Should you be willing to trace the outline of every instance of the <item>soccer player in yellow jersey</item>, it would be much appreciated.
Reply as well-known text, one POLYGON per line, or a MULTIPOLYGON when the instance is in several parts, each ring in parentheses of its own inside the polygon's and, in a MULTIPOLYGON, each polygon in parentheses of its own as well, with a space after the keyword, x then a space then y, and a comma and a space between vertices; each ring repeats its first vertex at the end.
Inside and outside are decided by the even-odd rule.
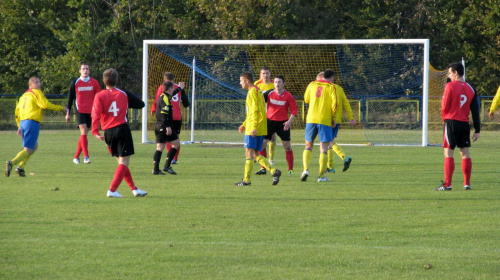
MULTIPOLYGON (((269 67, 263 67, 260 69, 259 80, 255 81, 254 85, 255 85, 259 88, 259 92, 263 93, 264 92, 275 89, 273 81, 271 79, 271 73, 269 67)), ((275 151, 276 143, 276 134, 273 134, 271 139, 268 143, 269 147, 269 150, 266 150, 266 146, 264 146, 262 151, 258 153, 263 156, 268 158, 271 165, 275 165, 273 161, 275 151)), ((266 175, 265 168, 260 168, 262 169, 254 174, 261 175, 266 175)))
POLYGON ((273 180, 272 185, 278 185, 281 174, 281 171, 271 166, 266 158, 258 154, 258 151, 262 150, 262 146, 264 137, 267 133, 267 121, 263 95, 258 92, 258 88, 253 83, 252 73, 246 72, 240 76, 240 84, 243 89, 248 90, 246 101, 247 112, 245 120, 239 128, 240 133, 245 133, 245 153, 246 157, 244 177, 241 181, 233 184, 237 186, 247 186, 251 185, 250 179, 253 168, 254 160, 263 166, 273 174, 273 180))
POLYGON ((9 178, 13 165, 20 164, 15 170, 20 177, 25 177, 24 167, 27 162, 35 151, 38 145, 37 140, 39 135, 40 127, 43 117, 43 110, 46 109, 54 111, 63 111, 68 112, 68 108, 65 106, 55 105, 48 101, 41 89, 41 83, 39 78, 34 76, 29 79, 29 89, 22 95, 17 104, 15 111, 16 122, 18 127, 18 133, 22 138, 23 150, 18 153, 14 159, 6 162, 6 168, 5 175, 9 178))
MULTIPOLYGON (((342 87, 334 83, 336 89, 337 99, 337 107, 335 115, 336 126, 333 129, 333 139, 337 138, 338 132, 342 118, 344 108, 349 120, 350 125, 356 125, 356 120, 354 119, 352 109, 342 87)), ((329 147, 328 152, 328 157, 327 172, 335 173, 335 170, 333 162, 333 153, 335 152, 344 162, 343 172, 345 172, 350 166, 352 159, 351 157, 346 155, 340 147, 333 141, 329 147)), ((320 72, 317 76, 316 80, 324 79, 324 72, 320 72)))
POLYGON ((329 69, 324 71, 324 79, 318 81, 314 81, 309 84, 304 95, 304 102, 309 104, 309 107, 306 120, 305 147, 303 154, 303 162, 304 170, 301 176, 301 181, 306 181, 309 174, 309 166, 315 137, 319 135, 320 144, 319 173, 318 182, 324 182, 329 181, 325 174, 327 166, 327 152, 331 141, 333 141, 333 134, 332 127, 336 126, 335 118, 337 98, 333 83, 334 71, 329 69))
POLYGON ((494 114, 494 112, 498 107, 500 103, 500 85, 493 100, 491 105, 489 114, 490 118, 493 118, 494 114))

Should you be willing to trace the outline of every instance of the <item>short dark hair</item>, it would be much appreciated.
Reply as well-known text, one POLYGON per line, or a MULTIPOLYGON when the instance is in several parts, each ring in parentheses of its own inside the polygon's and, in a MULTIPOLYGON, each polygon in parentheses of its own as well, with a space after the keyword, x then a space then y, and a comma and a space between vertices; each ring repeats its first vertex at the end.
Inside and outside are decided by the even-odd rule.
POLYGON ((165 72, 164 74, 164 78, 165 78, 169 81, 173 81, 175 77, 173 73, 171 72, 165 72))
POLYGON ((117 71, 113 68, 112 68, 105 70, 103 73, 103 83, 107 86, 115 87, 117 83, 119 75, 117 71))
POLYGON ((167 93, 168 90, 174 86, 174 83, 170 81, 167 81, 163 83, 163 93, 167 93))
POLYGON ((457 62, 453 63, 450 63, 447 67, 447 69, 451 68, 453 72, 457 72, 460 77, 462 77, 464 75, 465 69, 464 71, 464 67, 461 62, 457 62))
POLYGON ((284 84, 285 80, 284 77, 282 75, 278 75, 274 77, 280 79, 283 81, 284 84))
POLYGON ((324 71, 324 79, 329 79, 333 77, 334 75, 334 71, 330 69, 328 69, 324 71))
POLYGON ((239 77, 242 77, 246 79, 251 83, 253 84, 254 82, 253 75, 249 72, 245 72, 239 77))
POLYGON ((266 66, 265 66, 261 68, 260 71, 265 70, 266 71, 270 71, 270 68, 266 66))

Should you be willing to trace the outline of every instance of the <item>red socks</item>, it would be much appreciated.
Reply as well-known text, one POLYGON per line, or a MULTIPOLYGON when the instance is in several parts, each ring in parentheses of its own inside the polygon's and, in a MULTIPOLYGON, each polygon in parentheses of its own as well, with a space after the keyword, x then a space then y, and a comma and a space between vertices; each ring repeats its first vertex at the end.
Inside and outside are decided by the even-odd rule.
POLYGON ((125 179, 125 180, 129 186, 130 189, 133 190, 137 189, 133 181, 132 176, 128 167, 122 164, 119 164, 115 171, 114 177, 112 181, 109 189, 111 192, 115 192, 119 186, 123 179, 125 179))
POLYGON ((294 160, 293 150, 289 150, 291 151, 286 151, 286 158, 288 165, 288 170, 293 170, 294 160))
POLYGON ((465 158, 467 159, 462 159, 462 165, 461 163, 462 170, 464 177, 464 186, 467 185, 471 186, 470 185, 470 180, 472 168, 472 163, 471 158, 465 158))
POLYGON ((88 151, 88 140, 87 135, 80 135, 79 142, 78 140, 77 149, 74 158, 79 158, 83 150, 84 157, 88 157, 89 156, 88 151))
POLYGON ((445 183, 444 181, 444 186, 447 187, 451 186, 453 174, 455 167, 454 157, 446 157, 444 161, 444 177, 445 183))

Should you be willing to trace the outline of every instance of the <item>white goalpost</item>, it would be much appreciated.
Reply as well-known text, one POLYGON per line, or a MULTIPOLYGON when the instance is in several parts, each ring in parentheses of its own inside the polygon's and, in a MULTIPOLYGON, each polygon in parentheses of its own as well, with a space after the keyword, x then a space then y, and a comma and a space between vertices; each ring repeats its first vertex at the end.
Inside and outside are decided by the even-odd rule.
MULTIPOLYGON (((245 71, 253 73, 256 81, 261 67, 269 67, 273 75, 284 75, 285 86, 295 97, 299 106, 299 116, 294 124, 294 129, 303 129, 307 106, 301 100, 308 83, 314 79, 317 73, 332 68, 336 73, 335 83, 340 84, 345 90, 357 119, 362 125, 367 142, 385 145, 429 145, 428 127, 429 121, 429 39, 360 39, 356 40, 143 40, 143 65, 142 98, 147 105, 142 111, 142 143, 151 143, 154 119, 149 114, 156 89, 163 81, 163 73, 167 71, 175 73, 176 81, 185 81, 191 104, 189 111, 183 111, 183 130, 185 142, 200 143, 242 143, 243 139, 235 130, 244 118, 245 92, 239 88, 239 75, 245 71)), ((301 137, 297 142, 303 142, 301 137)))

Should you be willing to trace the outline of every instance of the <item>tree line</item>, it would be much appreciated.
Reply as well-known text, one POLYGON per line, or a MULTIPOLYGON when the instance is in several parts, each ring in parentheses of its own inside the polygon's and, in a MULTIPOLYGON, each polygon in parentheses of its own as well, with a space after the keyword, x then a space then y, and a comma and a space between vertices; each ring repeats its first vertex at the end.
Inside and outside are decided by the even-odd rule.
POLYGON ((481 95, 494 95, 500 82, 500 0, 365 0, 217 0, 38 0, 2 0, 0 4, 0 94, 20 94, 26 90, 28 77, 35 75, 41 77, 45 94, 67 94, 70 81, 79 76, 78 69, 80 62, 87 62, 91 67, 91 75, 101 81, 102 71, 113 66, 120 73, 121 87, 140 94, 142 82, 142 40, 149 39, 307 39, 394 39, 429 38, 431 46, 430 53, 431 64, 438 69, 444 69, 448 63, 466 60, 466 80, 472 84, 481 95))

